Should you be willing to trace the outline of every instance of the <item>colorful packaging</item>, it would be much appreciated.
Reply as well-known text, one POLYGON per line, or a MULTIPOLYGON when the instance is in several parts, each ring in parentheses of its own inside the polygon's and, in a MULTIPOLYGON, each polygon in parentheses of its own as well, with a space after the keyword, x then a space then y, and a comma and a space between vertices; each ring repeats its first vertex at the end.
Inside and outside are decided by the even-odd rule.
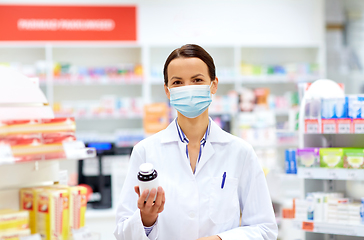
POLYGON ((67 189, 55 188, 50 188, 38 193, 36 198, 38 202, 37 221, 37 232, 41 234, 42 240, 65 240, 69 238, 69 193, 67 189))
POLYGON ((297 149, 297 161, 298 167, 320 167, 320 149, 318 148, 303 148, 301 149, 297 149))
POLYGON ((29 213, 29 226, 32 234, 38 233, 37 232, 37 217, 38 201, 36 200, 37 194, 37 192, 45 191, 40 187, 36 187, 34 188, 26 188, 20 189, 20 210, 28 211, 29 213))
POLYGON ((23 229, 19 230, 14 230, 4 231, 0 231, 0 240, 19 240, 19 238, 29 236, 31 233, 30 229, 23 229))
POLYGON ((70 234, 72 229, 78 229, 85 226, 85 217, 87 202, 86 196, 87 192, 87 188, 80 186, 75 186, 57 185, 53 185, 54 186, 50 186, 50 188, 62 189, 66 189, 69 193, 69 222, 70 230, 69 232, 70 234))
POLYGON ((285 169, 287 174, 297 174, 297 170, 296 153, 296 149, 286 149, 285 154, 285 169))
POLYGON ((3 209, 1 210, 0 211, 0 232, 4 230, 18 230, 25 229, 29 228, 29 215, 28 211, 18 211, 11 209, 3 209))
POLYGON ((80 186, 76 186, 74 187, 69 187, 70 211, 70 228, 73 229, 77 229, 81 228, 85 226, 85 217, 87 202, 86 193, 87 195, 87 189, 84 187, 80 186))
POLYGON ((364 169, 364 149, 362 148, 345 148, 344 151, 344 168, 351 168, 360 169, 364 169))
POLYGON ((344 149, 342 148, 320 148, 320 167, 329 168, 343 168, 344 162, 344 149))

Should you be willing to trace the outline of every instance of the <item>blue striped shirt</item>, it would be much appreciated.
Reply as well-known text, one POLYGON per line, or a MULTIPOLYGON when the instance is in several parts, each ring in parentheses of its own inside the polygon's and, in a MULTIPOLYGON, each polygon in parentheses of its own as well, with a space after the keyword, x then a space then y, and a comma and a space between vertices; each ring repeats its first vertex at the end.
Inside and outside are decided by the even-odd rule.
MULTIPOLYGON (((202 153, 202 151, 206 143, 208 137, 210 133, 210 128, 211 122, 209 119, 209 123, 205 133, 203 137, 200 142, 200 147, 199 154, 196 165, 195 169, 195 171, 198 163, 199 163, 202 153)), ((179 137, 180 141, 186 145, 186 154, 188 161, 189 159, 188 146, 189 140, 185 135, 180 127, 177 122, 177 118, 175 121, 177 130, 179 137)))
MULTIPOLYGON (((210 129, 211 121, 209 118, 209 123, 205 133, 203 137, 200 142, 200 147, 199 154, 195 169, 196 170, 197 165, 199 162, 201 157, 202 151, 206 143, 208 137, 210 133, 210 129)), ((180 141, 186 145, 186 155, 188 162, 189 160, 188 145, 189 141, 178 124, 176 119, 175 121, 177 130, 179 137, 180 141)), ((156 222, 153 226, 149 227, 144 227, 146 235, 148 236, 153 229, 156 224, 156 222)))

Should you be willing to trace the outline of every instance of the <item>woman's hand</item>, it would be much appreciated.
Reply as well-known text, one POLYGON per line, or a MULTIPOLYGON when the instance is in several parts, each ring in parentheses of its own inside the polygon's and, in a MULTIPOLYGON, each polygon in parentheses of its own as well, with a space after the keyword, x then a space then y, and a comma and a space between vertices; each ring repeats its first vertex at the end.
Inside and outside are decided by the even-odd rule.
POLYGON ((221 240, 221 238, 219 236, 215 235, 213 236, 200 238, 196 240, 221 240))
POLYGON ((165 193, 162 187, 158 187, 157 191, 154 187, 150 192, 150 194, 146 202, 145 201, 148 195, 149 191, 148 189, 144 190, 142 194, 140 194, 139 186, 135 186, 134 188, 139 197, 138 202, 138 208, 140 209, 142 222, 145 227, 149 227, 153 225, 156 221, 159 213, 160 213, 164 210, 165 198, 165 193), (154 203, 153 203, 155 195, 157 195, 157 196, 154 203))

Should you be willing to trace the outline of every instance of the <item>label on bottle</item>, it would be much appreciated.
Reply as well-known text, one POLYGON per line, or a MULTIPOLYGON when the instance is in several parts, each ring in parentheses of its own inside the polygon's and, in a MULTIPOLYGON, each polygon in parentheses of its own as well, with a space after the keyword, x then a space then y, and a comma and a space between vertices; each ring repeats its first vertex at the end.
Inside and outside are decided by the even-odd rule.
POLYGON ((311 133, 309 134, 319 133, 319 123, 317 119, 306 119, 305 122, 305 133, 311 133))

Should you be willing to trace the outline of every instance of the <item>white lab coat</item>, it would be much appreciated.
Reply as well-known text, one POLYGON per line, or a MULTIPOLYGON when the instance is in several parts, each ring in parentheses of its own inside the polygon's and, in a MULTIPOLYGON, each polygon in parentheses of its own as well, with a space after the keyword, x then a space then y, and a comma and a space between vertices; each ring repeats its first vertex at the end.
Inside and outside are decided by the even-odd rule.
POLYGON ((121 194, 116 219, 117 226, 114 234, 118 240, 137 240, 148 239, 171 240, 195 240, 199 238, 218 234, 223 240, 264 239, 272 240, 277 238, 277 227, 271 201, 264 174, 258 162, 257 157, 252 147, 243 140, 224 131, 215 123, 211 119, 211 130, 194 175, 191 169, 190 163, 186 155, 186 145, 180 141, 174 120, 165 130, 143 140, 134 147, 131 157, 129 170, 121 194), (157 171, 160 184, 164 188, 166 201, 164 211, 158 215, 157 222, 149 236, 146 236, 137 205, 138 196, 134 191, 134 186, 138 185, 137 173, 141 164, 146 162, 152 163, 157 171), (226 178, 225 185, 221 189, 222 177, 226 171, 226 178), (240 209, 242 213, 242 224, 239 228, 240 209))

